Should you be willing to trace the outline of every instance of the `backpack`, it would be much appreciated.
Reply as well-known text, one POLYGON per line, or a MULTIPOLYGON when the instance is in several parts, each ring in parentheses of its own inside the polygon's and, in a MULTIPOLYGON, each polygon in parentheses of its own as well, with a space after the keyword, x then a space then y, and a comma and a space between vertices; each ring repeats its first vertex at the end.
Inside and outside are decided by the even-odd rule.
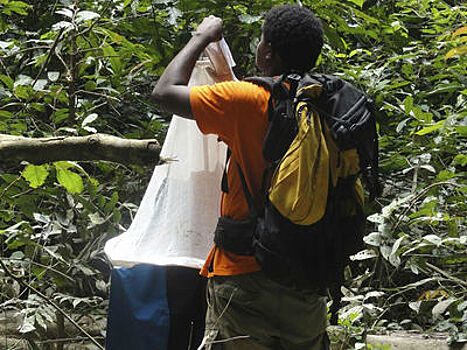
POLYGON ((368 185, 371 199, 375 197, 378 191, 377 171, 378 163, 378 149, 376 127, 371 100, 362 92, 343 80, 332 76, 322 75, 301 76, 296 74, 289 74, 276 78, 248 78, 247 80, 271 91, 268 112, 269 124, 263 144, 263 156, 271 165, 266 171, 271 172, 264 208, 260 214, 256 211, 241 168, 237 165, 250 214, 248 220, 234 221, 224 217, 220 217, 215 234, 215 241, 218 246, 241 255, 254 255, 265 274, 280 283, 300 289, 329 289, 333 298, 331 323, 337 323, 337 311, 339 307, 345 266, 350 262, 349 257, 363 248, 363 236, 366 222, 363 210, 363 189, 358 175, 362 174, 368 185))

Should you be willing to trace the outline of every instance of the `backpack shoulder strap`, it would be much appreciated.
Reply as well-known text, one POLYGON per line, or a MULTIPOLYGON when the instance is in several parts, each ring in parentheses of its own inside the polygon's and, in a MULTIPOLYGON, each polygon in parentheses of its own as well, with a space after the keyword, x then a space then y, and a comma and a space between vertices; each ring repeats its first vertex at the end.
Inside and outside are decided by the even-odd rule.
POLYGON ((253 83, 264 88, 269 91, 272 91, 274 83, 277 81, 277 78, 269 77, 259 77, 255 76, 253 77, 248 77, 244 79, 244 81, 253 83))
POLYGON ((221 183, 221 188, 222 192, 227 193, 229 192, 229 189, 227 177, 227 169, 228 163, 230 159, 231 154, 231 150, 228 146, 226 153, 225 163, 224 166, 224 170, 221 183))
POLYGON ((237 169, 240 176, 243 191, 248 205, 250 218, 253 219, 257 217, 257 213, 252 196, 248 188, 246 181, 245 176, 239 164, 237 163, 236 162, 237 169))
MULTIPOLYGON (((289 75, 282 75, 278 77, 247 77, 244 81, 250 82, 262 87, 271 92, 270 102, 272 99, 277 100, 287 100, 291 95, 289 92, 289 88, 282 83, 289 78, 289 75)), ((295 84, 294 89, 298 86, 298 80, 295 84)), ((295 90, 292 95, 295 96, 295 90)), ((300 78, 300 76, 297 77, 300 78)))

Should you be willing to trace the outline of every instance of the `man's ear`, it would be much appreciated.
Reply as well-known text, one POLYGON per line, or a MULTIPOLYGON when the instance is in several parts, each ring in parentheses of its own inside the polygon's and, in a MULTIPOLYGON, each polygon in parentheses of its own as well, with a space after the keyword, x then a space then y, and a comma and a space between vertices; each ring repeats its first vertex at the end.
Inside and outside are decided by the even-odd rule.
POLYGON ((269 42, 263 46, 264 48, 264 59, 268 61, 271 60, 272 56, 272 48, 269 42))

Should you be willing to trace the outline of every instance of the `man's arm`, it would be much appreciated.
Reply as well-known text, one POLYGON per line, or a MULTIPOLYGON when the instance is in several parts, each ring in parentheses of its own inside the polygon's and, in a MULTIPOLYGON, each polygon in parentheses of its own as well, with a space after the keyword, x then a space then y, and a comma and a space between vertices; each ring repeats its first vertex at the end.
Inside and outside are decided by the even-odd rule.
POLYGON ((190 89, 187 85, 196 62, 200 55, 209 43, 222 39, 222 20, 214 16, 210 16, 205 18, 198 27, 196 32, 187 44, 170 63, 165 70, 156 85, 151 95, 152 101, 160 106, 167 111, 189 119, 193 119, 190 102, 190 89))

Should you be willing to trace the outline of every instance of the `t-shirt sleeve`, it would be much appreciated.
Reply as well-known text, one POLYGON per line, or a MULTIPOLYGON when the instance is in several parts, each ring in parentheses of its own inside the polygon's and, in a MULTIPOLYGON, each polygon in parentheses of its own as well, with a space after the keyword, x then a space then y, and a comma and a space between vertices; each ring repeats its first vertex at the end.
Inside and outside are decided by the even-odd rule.
POLYGON ((248 119, 252 111, 266 112, 268 94, 263 88, 248 82, 225 82, 217 84, 192 87, 190 91, 190 102, 193 115, 201 132, 205 134, 216 134, 227 143, 237 131, 239 127, 248 127, 248 119))

